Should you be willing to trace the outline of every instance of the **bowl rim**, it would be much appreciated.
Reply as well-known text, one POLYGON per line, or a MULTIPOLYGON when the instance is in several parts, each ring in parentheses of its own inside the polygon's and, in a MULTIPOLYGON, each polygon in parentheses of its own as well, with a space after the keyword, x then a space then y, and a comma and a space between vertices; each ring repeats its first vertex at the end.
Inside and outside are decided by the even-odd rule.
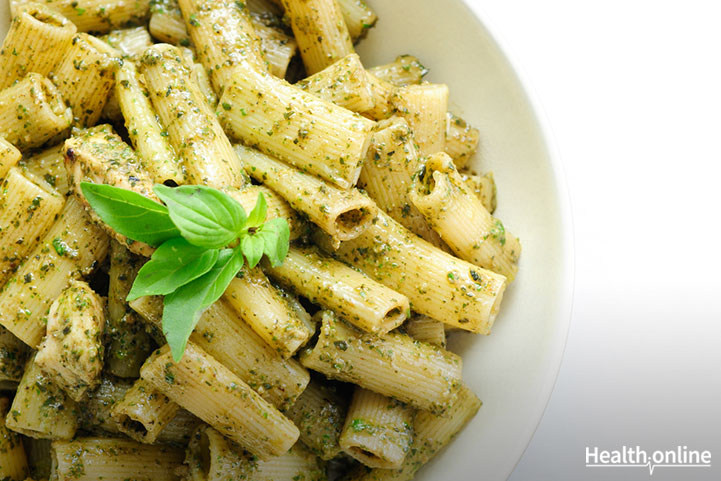
POLYGON ((572 317, 575 283, 575 241, 571 199, 564 167, 554 133, 548 116, 538 93, 533 86, 529 75, 525 72, 519 59, 510 42, 502 34, 490 15, 484 10, 479 0, 461 0, 462 4, 477 21, 487 30, 490 39, 504 56, 510 68, 520 85, 543 141, 553 174, 553 184, 558 205, 559 221, 563 255, 559 289, 558 317, 552 337, 553 345, 549 362, 550 368, 545 370, 543 386, 539 396, 542 400, 535 408, 534 421, 527 431, 527 439, 517 451, 514 462, 506 474, 505 479, 509 478, 522 458, 541 423, 558 379, 567 344, 572 317))

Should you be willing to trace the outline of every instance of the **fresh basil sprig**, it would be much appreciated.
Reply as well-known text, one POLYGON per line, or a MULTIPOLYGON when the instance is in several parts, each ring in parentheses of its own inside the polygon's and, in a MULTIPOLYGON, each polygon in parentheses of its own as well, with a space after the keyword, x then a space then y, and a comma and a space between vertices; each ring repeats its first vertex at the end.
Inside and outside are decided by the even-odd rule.
POLYGON ((265 254, 273 266, 283 263, 289 249, 289 228, 285 219, 277 218, 266 221, 267 207, 263 194, 259 193, 254 209, 248 215, 238 202, 223 192, 206 186, 183 186, 172 188, 157 183, 153 190, 166 205, 160 204, 132 191, 107 185, 82 182, 81 187, 82 193, 100 218, 114 230, 134 241, 144 242, 157 248, 147 263, 140 269, 127 298, 128 302, 146 295, 165 295, 162 325, 164 334, 176 362, 182 357, 187 341, 203 311, 221 297, 227 287, 246 261, 249 267, 254 268, 265 254))

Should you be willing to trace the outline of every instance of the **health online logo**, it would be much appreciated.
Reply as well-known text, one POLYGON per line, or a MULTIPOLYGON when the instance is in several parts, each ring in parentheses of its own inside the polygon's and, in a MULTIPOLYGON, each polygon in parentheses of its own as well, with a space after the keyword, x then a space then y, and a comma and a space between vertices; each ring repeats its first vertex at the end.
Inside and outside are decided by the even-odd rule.
POLYGON ((632 447, 622 446, 620 450, 601 450, 597 447, 586 447, 586 467, 592 468, 603 467, 644 467, 649 469, 649 475, 653 475, 655 468, 711 468, 711 452, 707 450, 703 451, 691 450, 686 446, 678 446, 673 450, 657 450, 649 453, 638 446, 632 447))

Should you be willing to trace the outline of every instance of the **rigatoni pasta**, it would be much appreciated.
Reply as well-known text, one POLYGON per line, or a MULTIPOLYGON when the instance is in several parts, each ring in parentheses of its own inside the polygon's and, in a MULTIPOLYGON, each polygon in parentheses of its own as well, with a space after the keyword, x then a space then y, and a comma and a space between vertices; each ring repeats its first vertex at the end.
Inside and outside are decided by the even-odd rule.
POLYGON ((138 379, 133 385, 115 405, 110 412, 110 417, 117 425, 119 431, 137 441, 148 444, 154 443, 160 434, 176 415, 179 410, 179 406, 146 380, 138 379))
POLYGON ((331 378, 353 383, 372 391, 400 400, 420 409, 441 413, 453 405, 461 380, 461 360, 459 356, 432 345, 418 342, 403 334, 391 333, 381 336, 364 333, 338 319, 332 311, 322 311, 322 323, 319 340, 314 347, 304 350, 301 354, 302 364, 331 378))
POLYGON ((14 390, 22 377, 29 352, 28 348, 23 342, 2 326, 0 326, 0 390, 14 390))
POLYGON ((23 175, 18 168, 13 167, 9 171, 2 182, 0 193, 0 283, 6 281, 34 247, 38 241, 54 222, 64 205, 64 199, 51 191, 45 190, 23 175))
POLYGON ((77 29, 73 23, 50 7, 39 3, 31 3, 17 8, 9 29, 0 49, 0 90, 5 89, 31 72, 41 75, 48 75, 59 63, 70 47, 72 39, 77 29))
POLYGON ((33 356, 25 366, 25 371, 18 387, 10 409, 5 418, 5 424, 7 428, 32 438, 55 439, 71 439, 75 434, 79 425, 79 406, 49 377, 44 374, 36 363, 33 356))
POLYGON ((121 54, 122 58, 134 58, 141 54, 144 49, 152 45, 153 43, 148 30, 144 25, 136 27, 114 30, 105 35, 100 38, 114 49, 121 54))
POLYGON ((236 310, 247 324, 272 348, 284 358, 289 358, 303 345, 309 340, 312 332, 303 322, 298 313, 286 301, 276 287, 272 285, 260 268, 248 269, 246 265, 241 271, 238 278, 232 280, 224 295, 226 302, 236 310))
POLYGON ((0 137, 0 178, 4 178, 7 174, 11 167, 15 166, 20 160, 22 156, 21 152, 13 145, 2 137, 0 137))
POLYGON ((371 110, 375 104, 371 83, 358 55, 353 53, 337 61, 320 71, 295 84, 302 89, 323 99, 355 112, 361 113, 371 110))
POLYGON ((384 469, 369 469, 362 467, 346 478, 349 481, 408 481, 414 478, 417 471, 451 441, 456 434, 469 422, 479 409, 482 404, 478 397, 465 385, 460 388, 457 400, 443 417, 424 411, 419 411, 414 422, 414 439, 402 466, 400 470, 384 469))
POLYGON ((410 310, 408 299, 403 295, 386 287, 363 274, 332 258, 323 255, 316 249, 291 246, 283 265, 273 267, 269 265, 264 266, 270 275, 282 283, 290 286, 299 293, 327 309, 332 309, 349 322, 364 331, 379 334, 387 333, 400 325, 408 315, 410 310))
POLYGON ((360 234, 369 225, 376 213, 376 208, 373 202, 356 189, 340 189, 317 178, 255 150, 238 144, 235 148, 250 176, 255 180, 264 184, 283 197, 292 208, 304 214, 337 242, 348 240, 360 234))
POLYGON ((0 92, 0 135, 22 151, 42 145, 56 135, 70 127, 73 119, 72 111, 65 103, 56 87, 45 77, 32 71, 20 81, 0 92))
MULTIPOLYGON (((283 359, 280 353, 263 341, 246 322, 239 318, 239 313, 225 300, 221 299, 208 308, 201 316, 195 330, 190 339, 248 384, 266 400, 280 408, 290 406, 304 390, 309 381, 309 373, 294 359, 283 359)), ((130 302, 131 307, 149 322, 159 326, 161 322, 162 310, 162 300, 158 297, 143 297, 130 302)), ((248 299, 244 302, 252 303, 254 299, 248 299)))
POLYGON ((169 45, 160 45, 146 50, 142 57, 140 64, 141 71, 144 75, 151 100, 173 146, 182 159, 186 174, 186 181, 195 184, 203 184, 216 187, 243 187, 246 182, 242 167, 228 139, 223 133, 216 117, 208 105, 197 84, 191 80, 191 71, 183 61, 179 50, 169 45))
POLYGON ((264 400, 243 381, 197 346, 189 342, 183 357, 178 363, 174 363, 167 346, 156 351, 146 362, 141 370, 141 377, 179 404, 261 459, 265 459, 285 453, 297 440, 299 433, 297 427, 275 408, 264 400))
MULTIPOLYGON (((105 33, 115 29, 122 28, 140 23, 146 18, 151 0, 117 0, 110 3, 99 0, 44 0, 43 4, 48 8, 59 13, 64 16, 77 26, 78 31, 84 32, 105 33)), ((16 3, 20 5, 34 0, 20 0, 16 3)))
POLYGON ((70 46, 63 59, 52 73, 51 79, 57 87, 66 104, 72 109, 76 125, 82 127, 94 125, 99 119, 110 92, 115 83, 115 72, 119 63, 116 53, 108 44, 91 35, 80 33, 74 36, 70 46))
POLYGON ((201 62, 211 74, 216 93, 221 94, 230 80, 234 66, 247 62, 252 68, 264 71, 268 70, 262 51, 261 41, 255 32, 248 10, 244 3, 230 0, 178 0, 190 37, 196 47, 201 62))
POLYGON ((8 429, 5 425, 5 418, 8 414, 9 400, 4 397, 0 399, 0 479, 11 481, 24 481, 26 477, 29 473, 26 456, 21 437, 16 433, 8 429))
POLYGON ((380 394, 357 387, 354 392, 339 442, 344 452, 369 467, 389 469, 400 469, 410 447, 412 439, 412 421, 415 413, 413 409, 399 402, 380 394))
MULTIPOLYGON (((477 333, 488 334, 497 315, 506 285, 506 277, 481 268, 448 254, 413 234, 380 210, 376 222, 359 237, 341 244, 334 254, 385 285, 407 296, 415 311, 439 320, 448 325, 477 333)), ((316 233, 316 239, 332 250, 331 241, 316 233)))
POLYGON ((39 344, 45 334, 46 313, 51 304, 67 285, 70 279, 88 273, 105 258, 108 248, 108 239, 103 230, 94 224, 79 201, 69 197, 56 221, 39 242, 0 293, 0 304, 3 308, 0 312, 0 323, 33 349, 39 344))
POLYGON ((398 86, 403 86, 419 84, 428 71, 415 56, 405 54, 398 56, 394 61, 387 64, 377 66, 368 69, 369 73, 380 79, 398 86))
POLYGON ((337 456, 341 450, 339 441, 349 402, 340 393, 337 386, 329 384, 313 377, 305 390, 292 406, 283 413, 298 426, 300 433, 300 441, 315 454, 324 460, 329 460, 337 456))
POLYGON ((101 479, 105 481, 126 481, 132 479, 138 479, 158 481, 177 481, 175 471, 182 465, 183 453, 181 449, 165 446, 150 446, 122 438, 79 438, 72 441, 55 441, 52 445, 52 455, 55 477, 60 480, 95 481, 101 479), (142 477, 138 477, 142 472, 142 477))
POLYGON ((313 74, 320 71, 329 65, 353 52, 352 41, 341 10, 336 0, 282 0, 286 15, 288 16, 307 72, 313 74))
POLYGON ((422 84, 420 85, 410 85, 396 89, 392 96, 391 101, 395 110, 407 121, 413 130, 415 139, 418 145, 420 154, 424 156, 436 153, 444 150, 446 141, 447 111, 449 90, 445 84, 422 84))
POLYGON ((148 96, 149 95, 134 63, 127 60, 117 71, 115 92, 130 139, 140 158, 143 166, 155 182, 162 183, 168 181, 172 181, 178 184, 184 183, 184 176, 183 169, 174 149, 169 142, 167 134, 160 122, 148 96))
POLYGON ((430 225, 435 229, 458 256, 479 266, 504 275, 509 282, 514 278, 521 249, 519 240, 508 232, 502 223, 487 211, 478 197, 467 188, 449 156, 442 151, 429 157, 422 169, 416 177, 413 189, 410 194, 411 201, 423 214, 430 225))
POLYGON ((244 66, 238 66, 234 71, 231 82, 227 84, 219 103, 218 116, 227 133, 234 138, 263 152, 331 182, 344 189, 348 189, 356 183, 367 148, 373 122, 327 101, 322 100, 269 74, 244 66))

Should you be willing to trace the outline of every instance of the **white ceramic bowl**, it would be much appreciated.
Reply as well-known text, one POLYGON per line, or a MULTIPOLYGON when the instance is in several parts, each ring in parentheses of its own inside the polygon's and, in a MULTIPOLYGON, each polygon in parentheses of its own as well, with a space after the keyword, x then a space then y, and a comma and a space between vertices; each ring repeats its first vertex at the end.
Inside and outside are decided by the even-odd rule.
MULTIPOLYGON (((501 48, 471 9, 462 0, 368 0, 379 16, 379 22, 357 49, 367 67, 387 62, 399 54, 409 53, 417 56, 430 70, 427 80, 449 84, 451 94, 451 109, 481 130, 481 147, 472 164, 479 171, 493 170, 498 186, 498 216, 523 243, 519 275, 506 294, 491 336, 454 335, 449 346, 464 357, 464 378, 484 402, 479 414, 451 445, 418 474, 418 480, 505 480, 520 458, 540 419, 554 384, 563 351, 570 316, 573 254, 566 191, 559 162, 549 152, 546 133, 540 123, 528 94, 501 48)), ((0 5, 0 37, 4 38, 8 25, 8 4, 4 0, 0 5)))

